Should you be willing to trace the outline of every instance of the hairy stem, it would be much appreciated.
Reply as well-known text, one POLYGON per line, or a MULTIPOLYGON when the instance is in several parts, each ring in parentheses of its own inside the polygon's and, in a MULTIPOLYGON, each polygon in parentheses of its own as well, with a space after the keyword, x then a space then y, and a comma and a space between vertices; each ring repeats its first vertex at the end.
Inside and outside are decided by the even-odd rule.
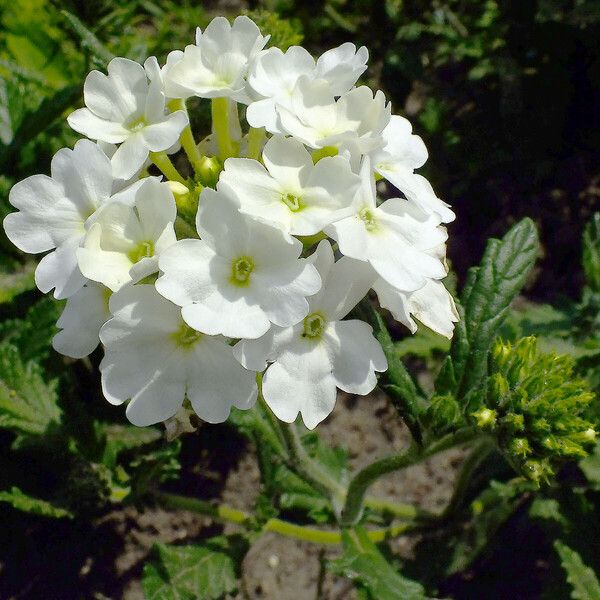
POLYGON ((213 98, 211 106, 213 128, 215 135, 218 148, 218 157, 223 161, 235 154, 232 140, 231 140, 229 128, 229 111, 228 100, 225 96, 221 98, 213 98))
MULTIPOLYGON (((218 520, 238 524, 249 531, 253 531, 254 517, 249 513, 223 505, 217 505, 210 502, 169 493, 155 492, 154 497, 157 502, 166 508, 187 510, 212 517, 218 520)), ((334 531, 327 531, 295 524, 276 518, 271 518, 261 527, 260 532, 272 531, 286 537, 319 544, 341 544, 341 533, 334 531)), ((374 542, 380 542, 401 535, 412 527, 407 524, 396 524, 389 527, 368 531, 367 535, 374 542)))
POLYGON ((423 449, 415 444, 404 453, 383 458, 369 465, 357 473, 349 484, 345 504, 342 511, 342 525, 351 526, 357 523, 361 515, 366 492, 373 483, 382 476, 395 471, 403 469, 420 462, 438 453, 455 446, 471 441, 475 435, 473 428, 465 428, 444 437, 437 442, 423 449))
POLYGON ((186 185, 186 181, 176 168, 164 150, 163 152, 150 152, 149 157, 150 159, 167 178, 169 180, 178 182, 186 185))

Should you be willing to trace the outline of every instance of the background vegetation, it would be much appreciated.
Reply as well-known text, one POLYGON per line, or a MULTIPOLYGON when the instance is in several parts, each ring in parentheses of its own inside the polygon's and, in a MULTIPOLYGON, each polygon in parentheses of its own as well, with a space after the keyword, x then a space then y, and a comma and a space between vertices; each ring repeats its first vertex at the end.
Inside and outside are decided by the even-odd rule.
MULTIPOLYGON (((103 68, 113 54, 142 61, 151 54, 163 61, 168 51, 191 42, 195 25, 204 26, 214 15, 248 12, 281 48, 302 42, 313 54, 348 40, 368 46, 372 57, 365 81, 383 89, 398 113, 408 116, 431 152, 425 171, 439 195, 453 206, 459 218, 450 228, 449 257, 460 290, 468 268, 479 263, 489 236, 500 237, 520 218, 530 216, 539 230, 541 256, 498 333, 508 340, 536 334, 540 348, 572 356, 575 371, 600 392, 600 143, 600 3, 596 0, 267 0, 248 2, 149 0, 0 0, 0 217, 11 211, 7 192, 15 182, 33 173, 48 172, 52 154, 77 139, 63 117, 81 102, 82 83, 90 68, 103 68)), ((122 411, 109 406, 101 397, 97 369, 99 352, 86 361, 67 362, 51 350, 50 342, 62 304, 34 291, 34 262, 17 251, 0 232, 0 574, 0 598, 86 598, 119 587, 100 566, 81 584, 79 559, 97 545, 100 564, 105 546, 119 541, 103 539, 102 517, 117 507, 145 504, 159 485, 181 494, 192 488, 200 454, 218 470, 227 471, 236 460, 235 452, 222 448, 222 429, 164 442, 160 428, 136 429, 125 424, 122 411)), ((492 456, 479 470, 494 469, 495 482, 484 489, 475 479, 465 496, 462 534, 450 530, 417 546, 417 559, 403 570, 446 598, 600 598, 600 590, 589 567, 600 573, 600 446, 592 457, 560 471, 556 483, 535 497, 512 487, 492 456)), ((236 587, 235 556, 244 552, 244 540, 213 537, 188 550, 159 545, 144 578, 150 587, 187 559, 194 564, 208 552, 223 580, 210 599, 236 587)), ((391 327, 392 343, 414 373, 438 367, 449 346, 428 331, 407 339, 402 329, 391 327)), ((224 437, 247 435, 253 426, 235 418, 224 437)), ((327 507, 314 500, 312 518, 326 522, 330 516, 327 507)), ((343 452, 326 457, 334 470, 343 468, 343 452)), ((340 573, 361 567, 342 561, 335 566, 340 573)), ((275 516, 268 512, 269 489, 264 495, 264 520, 275 516)), ((323 452, 316 438, 306 439, 314 452, 323 452)), ((203 486, 206 498, 212 498, 210 485, 203 486)), ((358 584, 368 594, 368 581, 358 584)))

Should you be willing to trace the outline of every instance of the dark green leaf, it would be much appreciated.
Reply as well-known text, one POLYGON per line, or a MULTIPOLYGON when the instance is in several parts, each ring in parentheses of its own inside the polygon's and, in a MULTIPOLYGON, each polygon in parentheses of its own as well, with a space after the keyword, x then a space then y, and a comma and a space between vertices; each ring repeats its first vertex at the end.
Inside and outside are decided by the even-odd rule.
POLYGON ((40 367, 33 362, 23 363, 16 348, 3 342, 0 346, 0 426, 20 434, 31 435, 43 435, 51 426, 60 424, 61 412, 58 406, 56 390, 56 381, 45 382, 40 367))
POLYGON ((566 572, 568 581, 572 587, 571 596, 574 600, 600 600, 600 583, 594 571, 585 564, 578 553, 557 539, 553 545, 560 557, 561 563, 566 572))
POLYGON ((512 228, 501 241, 494 239, 489 240, 480 265, 470 270, 462 295, 459 311, 461 319, 457 326, 451 352, 458 389, 458 395, 462 397, 482 384, 486 376, 488 352, 501 324, 505 318, 511 302, 522 288, 538 254, 538 237, 534 223, 529 219, 524 219, 512 228))
POLYGON ((34 274, 37 263, 33 261, 28 261, 14 269, 0 268, 0 304, 11 302, 17 296, 24 292, 31 290, 35 288, 34 274))
POLYGON ((18 510, 24 512, 40 516, 52 518, 72 518, 73 514, 69 511, 55 506, 47 501, 29 496, 16 487, 12 487, 10 491, 6 490, 0 491, 0 502, 8 503, 18 510))
POLYGON ((586 276, 588 286, 595 292, 600 293, 600 212, 595 214, 586 226, 583 237, 583 266, 586 276))
POLYGON ((341 558, 330 563, 330 568, 335 572, 350 578, 364 586, 372 597, 378 600, 427 600, 424 589, 419 583, 404 577, 391 566, 367 535, 362 527, 342 531, 343 553, 341 558))
POLYGON ((600 443, 597 443, 592 453, 580 461, 579 465, 587 478, 591 486, 595 489, 600 490, 600 443))
POLYGON ((144 566, 142 585, 146 600, 217 600, 236 589, 236 574, 235 565, 231 557, 225 552, 214 550, 206 545, 173 546, 158 543, 154 547, 154 560, 144 566))
POLYGON ((92 53, 98 60, 107 65, 114 56, 86 26, 73 14, 66 10, 61 10, 69 25, 74 32, 80 39, 83 47, 92 53))

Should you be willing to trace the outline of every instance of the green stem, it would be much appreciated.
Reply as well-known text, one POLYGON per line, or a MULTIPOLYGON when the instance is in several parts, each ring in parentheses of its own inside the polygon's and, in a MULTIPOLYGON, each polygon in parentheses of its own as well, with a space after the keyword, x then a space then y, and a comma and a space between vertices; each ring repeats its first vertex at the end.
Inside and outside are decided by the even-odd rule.
POLYGON ((261 152, 263 142, 265 138, 266 133, 264 127, 258 128, 250 127, 248 134, 247 151, 247 157, 253 159, 258 160, 261 152))
POLYGON ((474 445, 470 453, 463 463, 459 472, 451 499, 441 515, 443 519, 447 518, 454 514, 462 506, 465 496, 473 477, 474 472, 478 468, 494 449, 494 444, 492 438, 483 438, 480 442, 474 445))
POLYGON ((220 98, 213 98, 211 106, 213 128, 216 138, 218 149, 218 156, 223 162, 228 158, 235 154, 229 130, 229 111, 228 100, 225 96, 220 98))
MULTIPOLYGON (((188 121, 188 125, 185 127, 180 136, 180 141, 189 160, 195 172, 198 173, 200 169, 202 156, 198 148, 194 138, 191 126, 188 121)), ((174 99, 169 104, 169 106, 172 111, 181 110, 187 114, 187 110, 185 100, 181 99, 174 99)))
POLYGON ((167 178, 169 180, 176 181, 185 185, 186 181, 176 168, 164 150, 163 152, 150 152, 149 158, 167 178))
POLYGON ((437 442, 424 449, 415 444, 402 454, 387 457, 374 462, 357 473, 349 484, 345 504, 341 513, 343 526, 354 526, 360 518, 365 496, 367 490, 377 479, 386 474, 409 467, 445 450, 472 440, 477 433, 471 428, 465 428, 444 437, 437 442))
MULTIPOLYGON (((246 512, 223 505, 218 505, 205 501, 175 494, 160 492, 155 492, 154 497, 163 507, 173 509, 181 509, 209 516, 218 520, 238 524, 251 531, 254 520, 253 516, 246 512)), ((261 528, 262 532, 271 531, 287 537, 319 544, 341 544, 341 533, 334 531, 327 531, 295 524, 276 518, 270 518, 261 528)), ((372 530, 366 533, 372 541, 377 543, 403 534, 412 527, 407 524, 396 524, 389 527, 372 530)))

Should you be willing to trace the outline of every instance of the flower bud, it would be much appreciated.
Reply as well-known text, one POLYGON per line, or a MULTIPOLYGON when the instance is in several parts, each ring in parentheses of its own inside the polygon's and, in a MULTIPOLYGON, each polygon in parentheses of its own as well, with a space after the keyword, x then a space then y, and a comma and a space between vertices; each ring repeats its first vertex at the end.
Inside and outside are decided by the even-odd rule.
POLYGON ((481 409, 471 414, 471 416, 475 418, 477 423, 477 427, 484 429, 492 429, 496 422, 496 411, 492 410, 488 408, 481 408, 481 409))
POLYGON ((180 182, 174 181, 168 181, 167 184, 170 188, 174 196, 178 212, 183 219, 190 223, 194 223, 198 205, 198 199, 199 193, 195 190, 190 190, 190 188, 180 182))
POLYGON ((204 156, 201 160, 199 169, 197 176, 198 181, 205 187, 214 188, 218 182, 219 176, 223 168, 223 165, 217 157, 210 157, 204 156))
POLYGON ((516 457, 520 458, 524 458, 531 453, 531 448, 527 439, 525 438, 515 438, 510 442, 509 447, 510 452, 516 457))

